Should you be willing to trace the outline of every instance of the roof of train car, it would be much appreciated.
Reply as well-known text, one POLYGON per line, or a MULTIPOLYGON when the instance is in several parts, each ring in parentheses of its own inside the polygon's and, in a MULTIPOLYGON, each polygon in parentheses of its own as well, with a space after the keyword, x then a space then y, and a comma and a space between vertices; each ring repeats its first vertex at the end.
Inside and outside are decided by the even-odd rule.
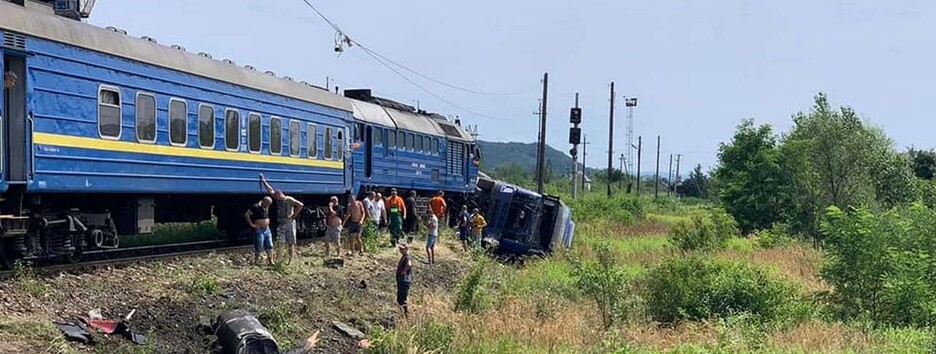
POLYGON ((125 58, 185 72, 259 90, 273 93, 350 112, 352 107, 348 99, 313 86, 289 80, 180 50, 91 25, 62 17, 48 14, 0 0, 0 29, 7 30, 72 45, 125 58))
POLYGON ((383 107, 377 104, 353 99, 349 99, 353 107, 353 115, 355 119, 369 123, 381 125, 395 128, 396 124, 383 107))

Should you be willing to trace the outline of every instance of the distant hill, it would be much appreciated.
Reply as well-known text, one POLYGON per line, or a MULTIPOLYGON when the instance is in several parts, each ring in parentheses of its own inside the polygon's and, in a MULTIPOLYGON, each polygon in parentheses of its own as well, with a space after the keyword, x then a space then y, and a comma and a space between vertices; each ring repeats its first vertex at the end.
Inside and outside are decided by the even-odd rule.
MULTIPOLYGON (((482 151, 482 169, 489 172, 501 166, 513 163, 526 170, 533 171, 536 165, 537 147, 537 143, 503 142, 498 142, 478 141, 479 145, 482 151)), ((546 162, 548 167, 552 169, 555 174, 560 175, 570 175, 572 167, 572 161, 570 156, 548 145, 546 147, 546 162)))

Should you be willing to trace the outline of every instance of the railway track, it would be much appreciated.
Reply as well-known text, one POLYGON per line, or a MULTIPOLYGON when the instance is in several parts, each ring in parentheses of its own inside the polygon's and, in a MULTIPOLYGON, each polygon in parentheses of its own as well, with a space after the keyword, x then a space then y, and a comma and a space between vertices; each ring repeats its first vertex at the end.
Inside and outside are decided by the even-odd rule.
MULTIPOLYGON (((201 241, 180 244, 145 246, 121 249, 87 252, 84 256, 92 259, 84 262, 46 265, 38 264, 28 267, 34 272, 41 275, 49 275, 64 272, 84 272, 103 267, 123 266, 143 262, 170 259, 210 253, 224 253, 238 251, 246 251, 254 246, 250 244, 241 244, 224 247, 217 247, 225 243, 222 241, 201 241)), ((0 280, 7 280, 13 278, 16 274, 16 270, 0 271, 0 280)))

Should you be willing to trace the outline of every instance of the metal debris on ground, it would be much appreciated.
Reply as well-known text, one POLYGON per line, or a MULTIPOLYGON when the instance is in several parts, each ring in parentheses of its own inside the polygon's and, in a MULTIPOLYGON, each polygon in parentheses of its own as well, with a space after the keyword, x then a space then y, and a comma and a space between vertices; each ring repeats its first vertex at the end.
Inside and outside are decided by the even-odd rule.
POLYGON ((363 339, 367 336, 365 334, 353 327, 349 325, 342 322, 337 321, 333 321, 333 326, 340 331, 346 335, 354 339, 363 339))
POLYGON ((86 326, 82 322, 62 321, 53 321, 53 324, 63 332, 68 340, 80 342, 84 344, 95 344, 86 326))
POLYGON ((223 353, 228 354, 280 354, 279 348, 277 343, 268 330, 253 316, 245 311, 237 310, 233 310, 219 315, 215 323, 215 333, 218 343, 222 348, 223 353))
POLYGON ((344 259, 338 258, 334 258, 332 259, 328 259, 324 260, 324 265, 327 267, 335 269, 342 268, 344 265, 344 259))

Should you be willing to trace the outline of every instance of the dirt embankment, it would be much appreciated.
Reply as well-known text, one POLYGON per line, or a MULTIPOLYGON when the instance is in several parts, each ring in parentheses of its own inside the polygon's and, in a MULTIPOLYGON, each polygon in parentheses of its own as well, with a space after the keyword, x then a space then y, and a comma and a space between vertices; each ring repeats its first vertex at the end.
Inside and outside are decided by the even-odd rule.
MULTIPOLYGON (((395 249, 383 248, 378 253, 361 256, 346 256, 343 269, 324 268, 321 244, 304 247, 301 258, 284 267, 252 266, 252 254, 214 254, 169 261, 148 262, 115 269, 103 269, 81 274, 62 274, 46 277, 24 274, 0 284, 0 353, 212 353, 214 336, 204 334, 204 326, 209 325, 219 313, 231 309, 247 309, 269 328, 284 350, 296 345, 316 331, 321 331, 315 353, 345 353, 359 351, 357 340, 349 338, 332 327, 332 321, 346 322, 367 333, 373 325, 391 326, 399 315, 395 305, 394 271, 399 255, 395 249), (90 309, 100 309, 105 318, 117 319, 136 309, 130 323, 133 330, 148 335, 149 343, 143 346, 136 345, 119 336, 93 335, 97 343, 91 346, 67 342, 51 321, 86 316, 90 309)), ((416 260, 411 298, 420 293, 452 290, 466 269, 467 255, 451 251, 456 248, 454 241, 441 242, 437 247, 438 259, 435 265, 426 264, 423 250, 418 240, 411 251, 416 260)))

